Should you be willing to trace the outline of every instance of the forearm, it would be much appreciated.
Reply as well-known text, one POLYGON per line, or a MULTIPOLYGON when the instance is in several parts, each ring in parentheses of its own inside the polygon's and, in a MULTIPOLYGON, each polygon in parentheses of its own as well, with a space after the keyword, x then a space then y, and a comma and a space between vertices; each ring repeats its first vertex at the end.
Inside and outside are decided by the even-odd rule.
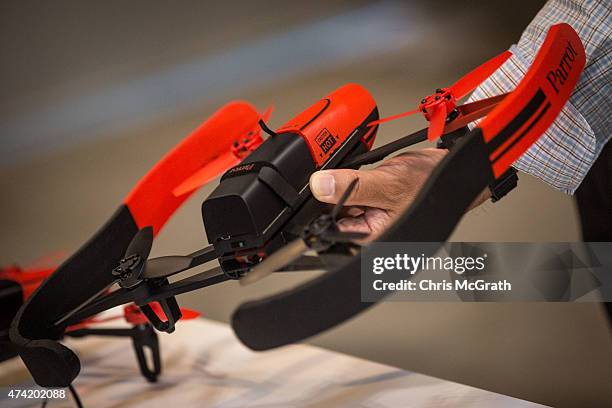
POLYGON ((612 23, 611 6, 605 2, 592 2, 587 5, 577 2, 551 0, 543 8, 525 30, 517 45, 510 47, 513 55, 505 64, 473 93, 469 100, 481 99, 513 90, 529 67, 550 26, 558 22, 567 22, 575 28, 585 45, 587 56, 587 63, 583 73, 570 100, 548 131, 513 165, 518 169, 537 177, 554 187, 567 193, 573 194, 580 184, 610 137, 609 133, 612 108, 609 85, 611 81, 610 69, 611 61, 610 50, 612 42, 609 38, 609 28, 612 23))

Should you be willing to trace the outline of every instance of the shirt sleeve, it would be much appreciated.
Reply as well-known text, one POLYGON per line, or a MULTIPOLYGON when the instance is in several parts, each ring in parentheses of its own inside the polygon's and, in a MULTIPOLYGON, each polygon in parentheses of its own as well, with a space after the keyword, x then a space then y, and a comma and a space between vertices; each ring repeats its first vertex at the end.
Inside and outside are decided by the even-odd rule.
POLYGON ((612 3, 608 1, 585 1, 549 0, 523 33, 518 43, 510 48, 513 56, 499 69, 473 92, 469 100, 474 101, 514 90, 528 69, 552 24, 563 22, 570 24, 577 32, 585 47, 586 55, 586 65, 571 97, 555 121, 544 134, 514 165, 517 169, 535 176, 557 189, 569 194, 574 193, 610 138, 610 130, 612 110, 612 97, 610 93, 612 52, 612 41, 610 33, 612 25, 612 3))

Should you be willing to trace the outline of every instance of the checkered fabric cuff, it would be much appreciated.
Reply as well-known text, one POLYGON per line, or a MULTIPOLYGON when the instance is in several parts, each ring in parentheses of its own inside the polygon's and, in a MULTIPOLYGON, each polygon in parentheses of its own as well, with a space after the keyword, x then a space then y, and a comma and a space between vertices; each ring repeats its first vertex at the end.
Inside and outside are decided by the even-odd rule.
MULTIPOLYGON (((555 121, 545 133, 513 166, 519 170, 525 172, 541 179, 548 184, 566 193, 573 194, 589 170, 597 155, 597 145, 595 136, 589 125, 582 115, 568 102, 555 121)), ((530 64, 515 45, 510 48, 513 55, 498 71, 488 79, 470 96, 469 101, 477 100, 511 91, 515 88, 525 74, 530 64)))
POLYGON ((549 0, 524 31, 517 45, 512 47, 513 56, 472 94, 470 100, 476 100, 513 90, 524 75, 545 38, 551 25, 562 22, 570 24, 577 32, 584 45, 586 53, 586 66, 568 102, 554 123, 545 133, 514 165, 518 169, 535 176, 563 192, 573 194, 580 184, 612 135, 612 92, 610 88, 612 81, 612 38, 610 34, 612 25, 612 3, 608 0, 549 0))

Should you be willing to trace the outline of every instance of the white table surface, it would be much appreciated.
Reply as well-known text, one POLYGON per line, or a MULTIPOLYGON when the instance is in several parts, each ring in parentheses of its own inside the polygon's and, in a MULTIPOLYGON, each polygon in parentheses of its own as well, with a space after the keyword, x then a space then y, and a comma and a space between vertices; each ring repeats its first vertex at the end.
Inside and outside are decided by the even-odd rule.
MULTIPOLYGON (((130 339, 93 337, 67 340, 68 345, 81 357, 82 370, 74 384, 85 407, 183 407, 187 406, 235 408, 250 407, 362 407, 375 408, 400 407, 535 407, 540 405, 468 386, 423 375, 307 345, 294 345, 267 352, 253 352, 242 345, 227 325, 203 318, 179 323, 174 334, 160 334, 162 361, 162 374, 157 384, 150 384, 140 375, 130 339)), ((0 363, 0 407, 19 407, 40 406, 41 400, 15 400, 7 397, 8 389, 32 387, 33 385, 19 358, 0 363)), ((75 407, 71 399, 49 401, 48 407, 75 407)))

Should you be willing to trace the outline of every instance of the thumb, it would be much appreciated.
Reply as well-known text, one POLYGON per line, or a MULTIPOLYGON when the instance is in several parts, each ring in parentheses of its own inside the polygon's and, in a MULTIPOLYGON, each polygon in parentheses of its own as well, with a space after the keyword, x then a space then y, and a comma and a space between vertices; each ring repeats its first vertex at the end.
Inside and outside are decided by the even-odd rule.
POLYGON ((375 180, 374 176, 371 171, 361 171, 349 169, 337 169, 333 170, 324 170, 313 173, 310 178, 310 189, 317 200, 324 202, 333 204, 337 203, 342 195, 347 189, 351 182, 356 179, 358 180, 357 184, 346 202, 346 205, 351 205, 377 207, 385 206, 386 200, 375 180))

